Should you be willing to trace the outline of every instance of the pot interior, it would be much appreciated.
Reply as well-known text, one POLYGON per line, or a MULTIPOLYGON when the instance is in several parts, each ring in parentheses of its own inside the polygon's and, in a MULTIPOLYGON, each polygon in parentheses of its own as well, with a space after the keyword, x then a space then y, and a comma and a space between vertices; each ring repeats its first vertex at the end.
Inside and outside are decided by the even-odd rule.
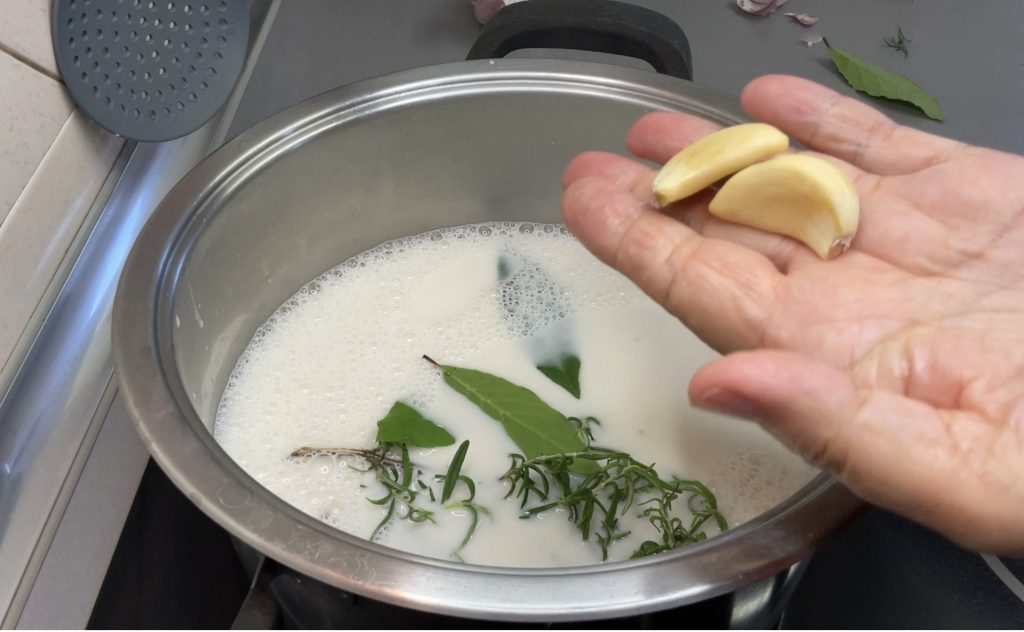
POLYGON ((614 93, 598 95, 555 89, 548 91, 471 91, 424 101, 419 100, 330 123, 311 137, 284 138, 269 160, 239 171, 200 208, 178 253, 184 264, 174 286, 171 342, 181 382, 205 427, 211 431, 219 400, 236 361, 260 325, 301 286, 337 264, 384 241, 444 227, 495 220, 560 222, 560 175, 572 156, 591 149, 627 154, 624 142, 627 129, 652 106, 614 93))

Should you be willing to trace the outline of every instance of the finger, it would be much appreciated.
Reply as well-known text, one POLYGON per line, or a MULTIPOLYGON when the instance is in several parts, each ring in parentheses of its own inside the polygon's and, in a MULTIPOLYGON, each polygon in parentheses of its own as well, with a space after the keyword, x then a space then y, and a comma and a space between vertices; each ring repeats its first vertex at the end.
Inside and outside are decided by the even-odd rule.
POLYGON ((864 170, 881 175, 897 175, 911 173, 949 160, 961 154, 967 146, 962 143, 901 126, 870 106, 811 81, 791 76, 769 75, 752 80, 741 93, 742 105, 754 118, 773 125, 810 148, 836 156, 864 170))
POLYGON ((631 153, 641 158, 661 164, 666 162, 682 149, 697 140, 720 129, 720 125, 699 117, 675 112, 654 112, 641 117, 631 128, 627 135, 627 147, 631 153))
POLYGON ((652 188, 655 171, 643 164, 616 154, 596 151, 591 151, 580 154, 570 161, 563 173, 562 186, 564 190, 578 180, 588 177, 595 177, 605 181, 615 187, 629 192, 640 201, 653 203, 654 198, 652 188))
POLYGON ((849 376, 832 366, 792 352, 765 350, 733 354, 701 368, 690 381, 690 398, 695 405, 754 420, 814 465, 837 474, 852 491, 869 501, 898 512, 943 532, 966 546, 994 551, 1015 549, 1018 554, 1024 546, 1024 512, 1006 510, 1024 503, 1019 460, 1005 459, 1010 471, 1002 472, 989 453, 995 425, 971 413, 935 409, 919 401, 889 392, 858 390, 849 376))
POLYGON ((721 351, 758 346, 763 337, 763 326, 772 307, 776 287, 784 278, 770 261, 758 253, 731 242, 703 237, 680 222, 656 210, 627 191, 598 177, 577 178, 565 191, 562 198, 562 213, 567 226, 591 252, 635 282, 640 288, 674 314, 709 344, 721 351))

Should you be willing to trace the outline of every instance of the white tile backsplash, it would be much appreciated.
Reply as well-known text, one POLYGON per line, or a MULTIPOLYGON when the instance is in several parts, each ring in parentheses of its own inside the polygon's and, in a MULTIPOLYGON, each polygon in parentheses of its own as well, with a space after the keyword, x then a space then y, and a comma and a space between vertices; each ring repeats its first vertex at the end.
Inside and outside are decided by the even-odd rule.
MULTIPOLYGON (((71 113, 73 105, 61 84, 7 55, 0 52, 0 226, 71 113)), ((0 12, 6 8, 7 3, 0 7, 0 12)))
POLYGON ((2 371, 80 227, 87 213, 109 173, 123 140, 101 129, 79 110, 75 110, 63 126, 4 222, 0 226, 0 371, 2 371))
POLYGON ((0 5, 0 44, 22 57, 29 60, 55 77, 58 73, 52 45, 51 28, 51 10, 52 0, 5 0, 0 5))

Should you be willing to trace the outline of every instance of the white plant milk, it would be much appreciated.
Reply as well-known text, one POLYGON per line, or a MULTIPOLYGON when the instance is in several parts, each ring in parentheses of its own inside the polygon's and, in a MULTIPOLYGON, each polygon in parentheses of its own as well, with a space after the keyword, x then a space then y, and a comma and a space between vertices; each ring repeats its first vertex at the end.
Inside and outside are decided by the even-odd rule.
MULTIPOLYGON (((504 498, 508 485, 499 479, 509 466, 508 454, 519 451, 500 425, 443 383, 439 371, 421 358, 425 353, 441 363, 487 371, 528 388, 564 415, 598 417, 594 444, 625 451, 641 462, 654 463, 661 476, 699 479, 713 490, 731 527, 742 523, 782 502, 816 473, 753 424, 690 408, 686 388, 693 371, 717 355, 674 318, 617 273, 597 261, 559 225, 491 223, 439 231, 383 244, 342 264, 309 283, 270 318, 241 356, 223 396, 215 427, 215 439, 255 479, 289 503, 343 531, 368 538, 384 515, 384 508, 366 501, 383 491, 359 459, 327 456, 288 458, 298 447, 374 448, 377 423, 399 399, 413 406, 456 437, 455 445, 429 450, 412 449, 411 457, 428 482, 446 470, 459 441, 472 442, 462 472, 477 482, 477 502, 490 509, 459 556, 468 563, 523 567, 582 565, 601 561, 600 547, 587 541, 561 511, 519 520, 519 502, 504 498), (544 351, 540 342, 562 339, 581 360, 581 398, 577 400, 535 368, 544 351), (499 291, 499 259, 543 270, 556 290, 533 292, 528 282, 520 294, 499 291)), ((377 538, 383 545, 450 560, 470 522, 464 510, 447 511, 428 502, 424 493, 421 505, 435 512, 436 524, 397 519, 377 538)), ((633 534, 611 547, 609 560, 627 559, 640 542, 658 536, 633 508, 621 521, 633 534)))

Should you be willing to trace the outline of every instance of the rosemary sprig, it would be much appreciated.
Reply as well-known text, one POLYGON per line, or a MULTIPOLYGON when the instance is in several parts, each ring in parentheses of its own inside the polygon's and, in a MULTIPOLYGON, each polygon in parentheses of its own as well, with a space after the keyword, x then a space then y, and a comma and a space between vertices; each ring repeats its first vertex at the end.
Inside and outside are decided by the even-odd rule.
POLYGON ((490 515, 489 509, 473 501, 477 490, 471 478, 460 473, 470 442, 466 439, 460 445, 452 459, 445 475, 435 475, 436 480, 443 483, 441 501, 445 510, 465 510, 470 517, 470 524, 461 542, 452 555, 457 561, 463 561, 459 553, 470 541, 479 523, 479 514, 490 515), (466 489, 468 494, 466 498, 449 503, 448 502, 460 481, 466 489))
POLYGON ((290 453, 289 458, 299 458, 323 456, 346 457, 359 457, 371 463, 371 465, 378 465, 382 462, 387 461, 396 464, 401 464, 400 459, 390 456, 379 446, 375 449, 339 448, 301 447, 290 453))
POLYGON ((290 458, 325 456, 357 457, 365 460, 376 475, 376 479, 385 489, 384 495, 379 498, 366 498, 370 503, 386 507, 384 516, 371 533, 370 540, 376 540, 385 527, 397 516, 416 522, 428 522, 436 524, 435 513, 417 504, 419 496, 426 493, 431 504, 440 504, 444 510, 465 510, 469 516, 470 523, 465 535, 452 556, 459 561, 463 561, 459 553, 469 542, 477 529, 481 515, 492 515, 486 507, 475 502, 476 487, 471 478, 460 473, 471 442, 465 440, 457 449, 444 475, 435 475, 435 481, 443 483, 439 502, 433 486, 421 479, 423 472, 411 461, 407 444, 384 443, 371 450, 348 448, 321 448, 303 447, 292 452, 290 458), (449 503, 460 481, 467 490, 467 497, 449 503))
MULTIPOLYGON (((433 512, 417 506, 416 501, 419 494, 413 487, 414 478, 413 470, 417 467, 409 457, 409 447, 403 444, 378 444, 376 449, 370 450, 355 448, 300 448, 288 456, 292 459, 323 456, 342 457, 355 457, 366 461, 369 466, 368 471, 373 470, 384 489, 384 497, 366 499, 374 504, 387 507, 381 520, 370 535, 370 540, 376 540, 395 514, 401 512, 403 517, 416 522, 435 522, 433 512)), ((415 480, 418 488, 429 493, 431 502, 434 502, 434 491, 419 477, 422 473, 418 468, 415 480)))
MULTIPOLYGON (((428 521, 435 524, 434 513, 415 504, 419 493, 412 487, 414 467, 409 457, 408 447, 403 443, 398 447, 402 458, 397 465, 392 458, 383 458, 373 467, 378 482, 385 487, 385 495, 376 499, 366 498, 371 503, 387 507, 386 513, 371 534, 370 541, 376 540, 380 533, 390 522, 401 508, 404 508, 404 518, 416 523, 428 521)), ((385 444, 379 447, 384 457, 396 446, 385 444)), ((421 489, 427 485, 418 477, 421 472, 417 471, 417 484, 421 489)))
MULTIPOLYGON (((490 511, 484 506, 474 502, 476 490, 472 479, 464 475, 460 475, 455 480, 462 483, 466 487, 467 493, 466 498, 443 505, 444 510, 465 510, 470 518, 470 523, 464 536, 459 545, 452 555, 457 561, 463 561, 459 554, 472 538, 478 526, 481 514, 491 516, 490 511)), ((437 478, 446 478, 439 474, 437 478)))
POLYGON ((897 35, 894 37, 889 37, 883 38, 884 44, 888 47, 902 52, 905 58, 909 56, 908 44, 912 42, 912 40, 908 39, 903 32, 901 26, 897 25, 897 35))
POLYGON ((594 538, 601 548, 603 559, 607 559, 609 546, 631 533, 620 529, 619 520, 634 505, 643 507, 640 515, 647 518, 661 535, 661 542, 644 541, 631 557, 646 556, 705 539, 704 528, 708 520, 714 520, 722 531, 728 528, 725 518, 718 510, 715 495, 699 481, 674 479, 668 482, 660 477, 653 466, 640 463, 624 452, 590 446, 590 426, 598 422, 592 418, 572 418, 587 446, 584 451, 528 459, 519 454, 510 455, 512 465, 502 478, 511 484, 505 498, 512 496, 520 498, 521 518, 527 518, 557 508, 566 508, 570 519, 579 529, 584 540, 594 538), (688 526, 684 525, 682 519, 673 515, 673 502, 685 493, 692 516, 688 526), (590 461, 597 466, 597 470, 582 477, 573 476, 570 468, 576 460, 590 461), (530 505, 532 498, 541 504, 530 505), (595 516, 600 518, 595 526, 595 516))

